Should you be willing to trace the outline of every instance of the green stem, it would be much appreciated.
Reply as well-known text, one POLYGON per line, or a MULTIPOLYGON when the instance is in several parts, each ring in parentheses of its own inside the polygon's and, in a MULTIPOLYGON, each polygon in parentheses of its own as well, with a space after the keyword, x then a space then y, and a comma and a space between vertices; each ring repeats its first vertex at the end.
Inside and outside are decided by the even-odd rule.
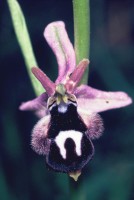
POLYGON ((31 41, 29 35, 27 28, 27 27, 24 16, 19 4, 16 0, 7 0, 7 1, 9 8, 13 24, 16 36, 23 55, 26 66, 34 91, 37 96, 44 92, 44 91, 41 85, 37 79, 34 76, 31 72, 31 68, 34 66, 38 66, 37 63, 32 47, 31 41))
MULTIPOLYGON (((90 11, 89 0, 73 0, 73 4, 74 22, 74 32, 75 46, 76 58, 77 64, 84 58, 89 58, 89 54, 90 38, 90 11)), ((88 80, 88 74, 89 68, 88 68, 83 77, 81 83, 87 84, 88 80)))
MULTIPOLYGON (((90 13, 89 4, 89 0, 73 0, 73 5, 74 23, 74 32, 75 46, 76 60, 77 64, 84 58, 89 58, 89 52, 90 34, 90 13)), ((85 199, 85 197, 82 191, 79 191, 81 184, 79 184, 79 179, 78 182, 73 182, 73 180, 69 180, 70 184, 70 188, 71 198, 73 200, 78 199, 76 200, 85 199), (79 189, 78 187, 79 185, 79 189)), ((80 83, 87 84, 88 80, 88 74, 89 68, 88 68, 85 73, 80 83)))

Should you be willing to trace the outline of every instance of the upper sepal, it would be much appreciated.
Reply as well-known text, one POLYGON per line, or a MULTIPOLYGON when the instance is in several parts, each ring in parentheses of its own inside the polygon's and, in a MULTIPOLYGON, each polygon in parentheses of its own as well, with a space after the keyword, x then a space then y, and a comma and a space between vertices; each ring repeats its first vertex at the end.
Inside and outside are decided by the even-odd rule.
POLYGON ((58 22, 53 22, 48 25, 45 29, 44 34, 46 40, 52 49, 57 59, 58 65, 58 77, 56 81, 56 85, 57 84, 65 82, 66 78, 72 73, 76 66, 76 62, 75 53, 72 45, 69 39, 66 31, 64 22, 60 21, 56 21, 58 22))

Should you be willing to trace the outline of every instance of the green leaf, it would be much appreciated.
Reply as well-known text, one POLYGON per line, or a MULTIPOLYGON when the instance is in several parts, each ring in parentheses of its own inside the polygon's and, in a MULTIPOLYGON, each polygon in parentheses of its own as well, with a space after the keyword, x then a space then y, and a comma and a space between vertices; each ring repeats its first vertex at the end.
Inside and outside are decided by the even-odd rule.
POLYGON ((27 28, 27 27, 23 13, 19 4, 16 0, 7 0, 7 1, 11 15, 12 20, 16 36, 22 52, 25 62, 28 73, 33 87, 36 95, 39 95, 45 91, 39 82, 34 76, 31 72, 31 68, 36 66, 37 67, 38 65, 33 51, 31 42, 27 28))

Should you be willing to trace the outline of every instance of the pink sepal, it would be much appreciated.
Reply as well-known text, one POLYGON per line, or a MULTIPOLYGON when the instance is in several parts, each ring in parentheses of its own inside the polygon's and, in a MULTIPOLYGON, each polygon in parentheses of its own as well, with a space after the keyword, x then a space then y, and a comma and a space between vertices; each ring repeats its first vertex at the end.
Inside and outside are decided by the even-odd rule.
POLYGON ((23 111, 34 111, 37 117, 38 116, 39 118, 43 117, 48 114, 49 110, 48 112, 47 106, 47 102, 46 104, 48 97, 49 96, 45 93, 42 94, 36 98, 32 100, 25 102, 22 103, 19 107, 20 110, 23 111))
POLYGON ((52 49, 57 59, 58 65, 58 77, 56 80, 56 84, 58 84, 64 82, 67 76, 72 73, 76 66, 76 62, 75 53, 72 45, 69 39, 66 31, 64 22, 60 21, 56 21, 58 22, 53 22, 48 25, 45 29, 44 34, 44 36, 47 41, 49 45, 52 49))
POLYGON ((128 105, 132 103, 132 99, 124 92, 106 92, 92 88, 92 87, 84 85, 82 85, 76 89, 74 94, 76 95, 78 101, 78 105, 81 109, 86 111, 87 113, 89 112, 96 113, 101 112, 112 109, 123 107, 128 105))

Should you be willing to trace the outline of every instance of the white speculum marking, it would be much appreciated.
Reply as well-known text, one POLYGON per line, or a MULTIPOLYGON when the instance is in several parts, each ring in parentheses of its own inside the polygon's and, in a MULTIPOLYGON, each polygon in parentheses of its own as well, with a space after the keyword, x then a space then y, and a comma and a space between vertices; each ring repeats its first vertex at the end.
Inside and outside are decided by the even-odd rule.
POLYGON ((70 130, 66 131, 60 131, 58 135, 56 136, 55 141, 60 150, 60 153, 64 160, 65 158, 66 160, 66 154, 65 143, 68 138, 70 138, 74 141, 75 145, 75 150, 77 155, 80 156, 81 156, 81 147, 82 133, 78 131, 73 130, 70 130))
POLYGON ((67 111, 68 105, 64 104, 60 104, 58 107, 58 111, 61 113, 65 113, 67 111))

